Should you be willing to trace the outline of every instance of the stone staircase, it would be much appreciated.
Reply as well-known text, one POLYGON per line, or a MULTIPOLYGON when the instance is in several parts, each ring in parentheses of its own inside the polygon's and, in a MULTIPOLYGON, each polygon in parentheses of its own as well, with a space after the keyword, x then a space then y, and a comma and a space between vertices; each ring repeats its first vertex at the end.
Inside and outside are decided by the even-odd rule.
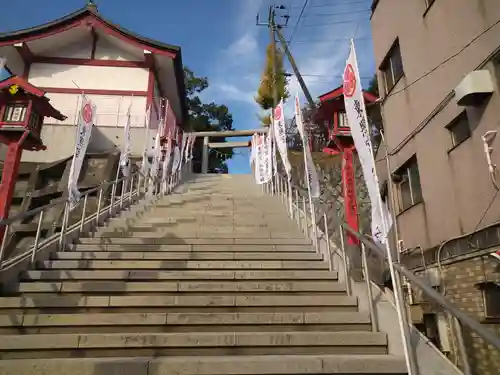
POLYGON ((160 198, 141 215, 126 219, 115 219, 91 238, 83 238, 68 251, 56 253, 47 261, 39 262, 36 268, 21 273, 17 282, 4 286, 0 303, 0 374, 143 375, 177 374, 220 375, 255 374, 407 374, 403 358, 389 356, 387 334, 371 332, 369 313, 359 312, 357 297, 346 296, 345 288, 297 227, 277 198, 263 195, 248 176, 202 175, 181 186, 175 194, 160 198))

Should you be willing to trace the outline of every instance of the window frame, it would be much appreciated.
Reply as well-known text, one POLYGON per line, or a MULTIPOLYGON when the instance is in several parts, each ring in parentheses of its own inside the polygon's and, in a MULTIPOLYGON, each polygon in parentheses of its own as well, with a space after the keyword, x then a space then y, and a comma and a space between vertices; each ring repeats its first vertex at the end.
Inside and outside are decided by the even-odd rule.
POLYGON ((472 137, 472 131, 466 109, 464 110, 454 118, 446 127, 450 135, 452 145, 448 152, 452 151, 467 140, 472 137), (456 129, 458 124, 466 124, 468 133, 462 140, 457 141, 456 132, 453 131, 453 129, 456 129))
POLYGON ((423 195, 418 165, 418 161, 415 154, 403 164, 394 174, 401 176, 401 181, 397 182, 396 185, 398 212, 399 214, 418 204, 423 202, 423 195), (416 168, 418 175, 417 181, 414 181, 415 175, 415 170, 412 174, 412 168, 416 168), (409 204, 405 204, 405 198, 409 192, 410 202, 409 204), (403 190, 402 185, 407 185, 405 192, 403 190), (418 185, 418 191, 414 188, 418 185))
POLYGON ((490 315, 490 311, 491 305, 487 302, 496 301, 499 299, 494 296, 487 296, 487 292, 495 289, 497 293, 500 293, 500 284, 493 282, 488 281, 476 284, 479 288, 481 292, 482 296, 484 311, 484 319, 500 319, 500 302, 499 304, 497 313, 491 314, 490 315))
POLYGON ((405 74, 404 70, 404 66, 401 51, 401 47, 399 42, 399 38, 396 38, 379 67, 379 70, 383 76, 384 90, 386 96, 390 93, 405 74), (395 54, 394 53, 397 49, 399 53, 399 57, 401 64, 401 74, 397 78, 394 72, 393 62, 395 54), (392 84, 389 88, 388 81, 388 74, 389 70, 391 75, 392 80, 392 84))

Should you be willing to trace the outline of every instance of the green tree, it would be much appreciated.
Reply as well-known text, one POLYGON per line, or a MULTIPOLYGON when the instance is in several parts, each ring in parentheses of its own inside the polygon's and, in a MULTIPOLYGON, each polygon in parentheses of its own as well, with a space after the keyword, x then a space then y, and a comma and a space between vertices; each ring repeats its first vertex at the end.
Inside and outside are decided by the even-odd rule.
POLYGON ((366 90, 366 91, 371 93, 377 96, 377 97, 379 96, 379 92, 377 76, 375 73, 374 75, 370 81, 366 90))
MULTIPOLYGON (((207 77, 197 77, 190 68, 185 67, 184 71, 189 121, 190 128, 194 131, 224 131, 233 130, 233 118, 226 105, 220 105, 213 102, 209 103, 203 103, 199 97, 200 93, 208 87, 209 83, 207 77)), ((228 148, 217 150, 209 149, 209 170, 219 169, 227 173, 228 170, 226 161, 231 158, 233 154, 233 150, 228 148)), ((201 164, 203 139, 196 139, 195 146, 193 152, 194 161, 193 166, 195 172, 201 172, 201 164)), ((224 142, 227 140, 223 137, 218 138, 211 137, 211 142, 224 142)))
MULTIPOLYGON (((282 98, 285 100, 289 98, 289 93, 287 88, 288 84, 288 81, 285 73, 283 61, 283 53, 278 47, 276 50, 276 78, 273 77, 273 62, 274 58, 273 49, 273 43, 270 43, 267 48, 266 53, 266 59, 263 73, 262 74, 261 80, 255 100, 264 111, 268 111, 272 109, 274 104, 273 91, 273 84, 276 84, 278 95, 278 101, 282 98)), ((259 118, 264 126, 269 126, 270 122, 268 113, 259 118)))

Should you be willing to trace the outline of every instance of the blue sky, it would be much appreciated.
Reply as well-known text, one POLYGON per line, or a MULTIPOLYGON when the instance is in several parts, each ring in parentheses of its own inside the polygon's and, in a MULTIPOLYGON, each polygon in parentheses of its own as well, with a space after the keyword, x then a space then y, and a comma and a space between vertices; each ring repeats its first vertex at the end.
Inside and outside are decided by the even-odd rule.
MULTIPOLYGON (((297 26, 297 21, 306 0, 188 0, 176 1, 154 0, 96 0, 98 7, 103 16, 124 27, 145 36, 182 47, 183 60, 195 73, 209 78, 210 86, 203 94, 203 99, 227 105, 233 115, 235 129, 252 129, 260 126, 257 117, 259 109, 253 100, 264 63, 265 49, 269 41, 268 28, 256 26, 256 15, 259 11, 263 19, 267 18, 268 8, 271 4, 283 5, 288 8, 279 14, 290 14, 289 27, 283 30, 286 40, 292 36, 291 50, 311 92, 315 97, 340 85, 341 77, 348 51, 349 38, 355 36, 360 72, 366 86, 374 71, 373 51, 369 19, 371 0, 309 0, 297 26)), ((83 7, 87 0, 23 0, 9 3, 8 10, 0 13, 0 32, 10 31, 44 23, 83 7)), ((248 150, 238 149, 234 158, 229 163, 230 173, 249 173, 248 150)), ((300 89, 293 78, 290 83, 290 92, 294 94, 300 89)), ((286 106, 286 116, 293 116, 292 107, 286 106)), ((287 72, 293 72, 287 63, 287 72)))

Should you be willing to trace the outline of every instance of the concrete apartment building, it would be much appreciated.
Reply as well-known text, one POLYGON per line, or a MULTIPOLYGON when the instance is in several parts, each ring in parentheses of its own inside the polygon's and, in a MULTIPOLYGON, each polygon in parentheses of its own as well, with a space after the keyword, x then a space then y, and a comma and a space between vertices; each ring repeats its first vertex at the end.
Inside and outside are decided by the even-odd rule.
MULTIPOLYGON (((482 136, 489 131, 500 131, 500 0, 374 0, 372 7, 371 24, 385 132, 391 163, 391 178, 384 174, 385 164, 379 170, 381 181, 392 180, 399 237, 403 242, 402 260, 411 268, 426 275, 431 283, 466 312, 500 334, 500 261, 490 255, 500 247, 500 194, 495 187, 488 169, 482 136)), ((457 355, 461 335, 472 374, 497 374, 500 367, 500 354, 465 329, 460 336, 448 317, 415 293, 409 297, 415 324, 445 353, 461 367, 466 366, 457 355)), ((500 136, 492 142, 491 162, 500 166, 500 136)), ((378 160, 384 156, 379 151, 378 160)))

